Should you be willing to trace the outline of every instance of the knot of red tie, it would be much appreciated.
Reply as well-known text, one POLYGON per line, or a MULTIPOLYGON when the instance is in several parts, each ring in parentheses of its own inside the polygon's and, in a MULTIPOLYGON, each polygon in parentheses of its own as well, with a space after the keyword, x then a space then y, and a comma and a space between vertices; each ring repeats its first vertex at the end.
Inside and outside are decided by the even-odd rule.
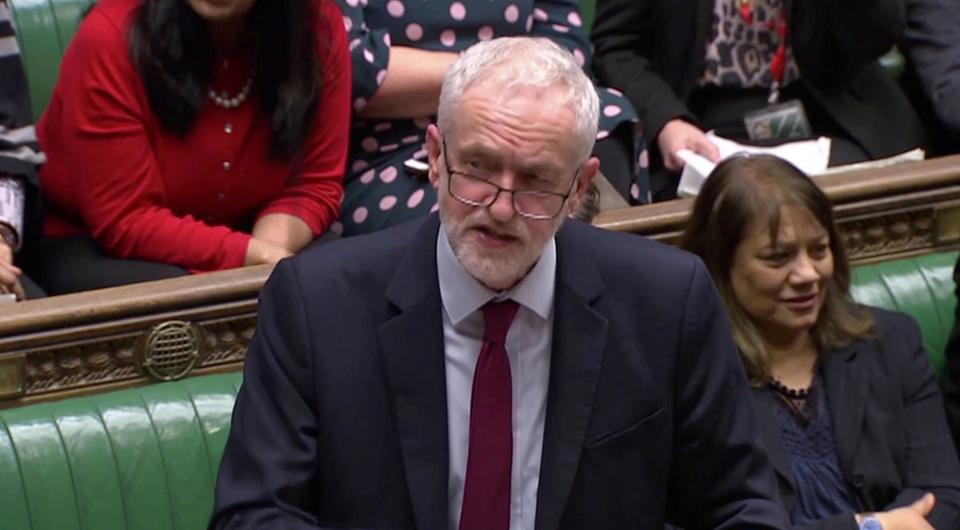
POLYGON ((485 328, 483 340, 489 342, 500 344, 504 344, 506 335, 519 308, 518 302, 510 300, 500 302, 490 302, 483 306, 481 310, 484 316, 485 328))

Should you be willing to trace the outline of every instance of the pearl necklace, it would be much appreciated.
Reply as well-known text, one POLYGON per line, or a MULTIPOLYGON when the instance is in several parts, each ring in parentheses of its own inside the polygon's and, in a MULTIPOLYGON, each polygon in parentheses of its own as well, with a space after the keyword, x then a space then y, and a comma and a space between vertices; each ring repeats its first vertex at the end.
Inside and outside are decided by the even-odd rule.
POLYGON ((253 77, 252 72, 240 91, 236 96, 232 97, 225 91, 218 94, 212 88, 208 89, 207 96, 213 103, 222 108, 227 109, 236 108, 246 101, 252 89, 253 77))

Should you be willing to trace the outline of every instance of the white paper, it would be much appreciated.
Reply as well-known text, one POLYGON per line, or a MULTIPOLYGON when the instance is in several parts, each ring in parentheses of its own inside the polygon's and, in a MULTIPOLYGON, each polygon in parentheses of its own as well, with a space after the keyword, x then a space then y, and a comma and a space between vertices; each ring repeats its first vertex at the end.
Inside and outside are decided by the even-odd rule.
MULTIPOLYGON (((809 175, 819 174, 828 168, 832 140, 826 137, 809 140, 790 142, 771 147, 761 147, 746 145, 721 137, 710 131, 705 135, 718 149, 721 161, 735 154, 749 153, 754 154, 770 154, 787 160, 809 175)), ((680 150, 676 154, 685 163, 678 188, 678 196, 696 196, 707 177, 717 165, 704 157, 689 150, 680 150)))

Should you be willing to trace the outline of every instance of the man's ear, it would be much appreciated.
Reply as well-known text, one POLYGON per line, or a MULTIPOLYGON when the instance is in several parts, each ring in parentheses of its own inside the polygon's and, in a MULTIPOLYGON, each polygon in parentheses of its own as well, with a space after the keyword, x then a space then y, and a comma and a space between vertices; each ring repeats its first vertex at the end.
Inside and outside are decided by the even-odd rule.
POLYGON ((428 156, 428 164, 429 168, 428 172, 429 180, 435 189, 439 189, 439 159, 441 155, 441 149, 442 137, 438 127, 434 124, 430 124, 427 129, 426 140, 426 144, 428 156))
POLYGON ((599 168, 599 159, 592 155, 589 159, 582 163, 578 171, 576 187, 570 199, 567 204, 568 216, 577 212, 586 194, 590 184, 598 172, 599 168))

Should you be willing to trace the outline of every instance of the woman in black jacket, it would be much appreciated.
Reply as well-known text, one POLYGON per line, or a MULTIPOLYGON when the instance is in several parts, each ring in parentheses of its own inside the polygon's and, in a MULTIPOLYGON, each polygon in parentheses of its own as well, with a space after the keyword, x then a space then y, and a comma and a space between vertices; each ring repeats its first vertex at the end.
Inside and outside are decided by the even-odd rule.
POLYGON ((623 91, 637 111, 649 139, 654 137, 652 189, 656 199, 670 198, 676 193, 676 175, 667 174, 683 166, 675 151, 687 148, 716 160, 716 151, 703 135, 706 129, 742 142, 750 137, 743 122, 744 114, 767 107, 770 96, 777 92, 779 101, 799 100, 804 107, 809 127, 775 136, 774 143, 789 137, 830 136, 833 140, 831 166, 890 156, 924 145, 923 127, 900 88, 876 60, 893 46, 905 24, 904 0, 599 0, 592 38, 595 48, 595 70, 601 82, 623 91))

